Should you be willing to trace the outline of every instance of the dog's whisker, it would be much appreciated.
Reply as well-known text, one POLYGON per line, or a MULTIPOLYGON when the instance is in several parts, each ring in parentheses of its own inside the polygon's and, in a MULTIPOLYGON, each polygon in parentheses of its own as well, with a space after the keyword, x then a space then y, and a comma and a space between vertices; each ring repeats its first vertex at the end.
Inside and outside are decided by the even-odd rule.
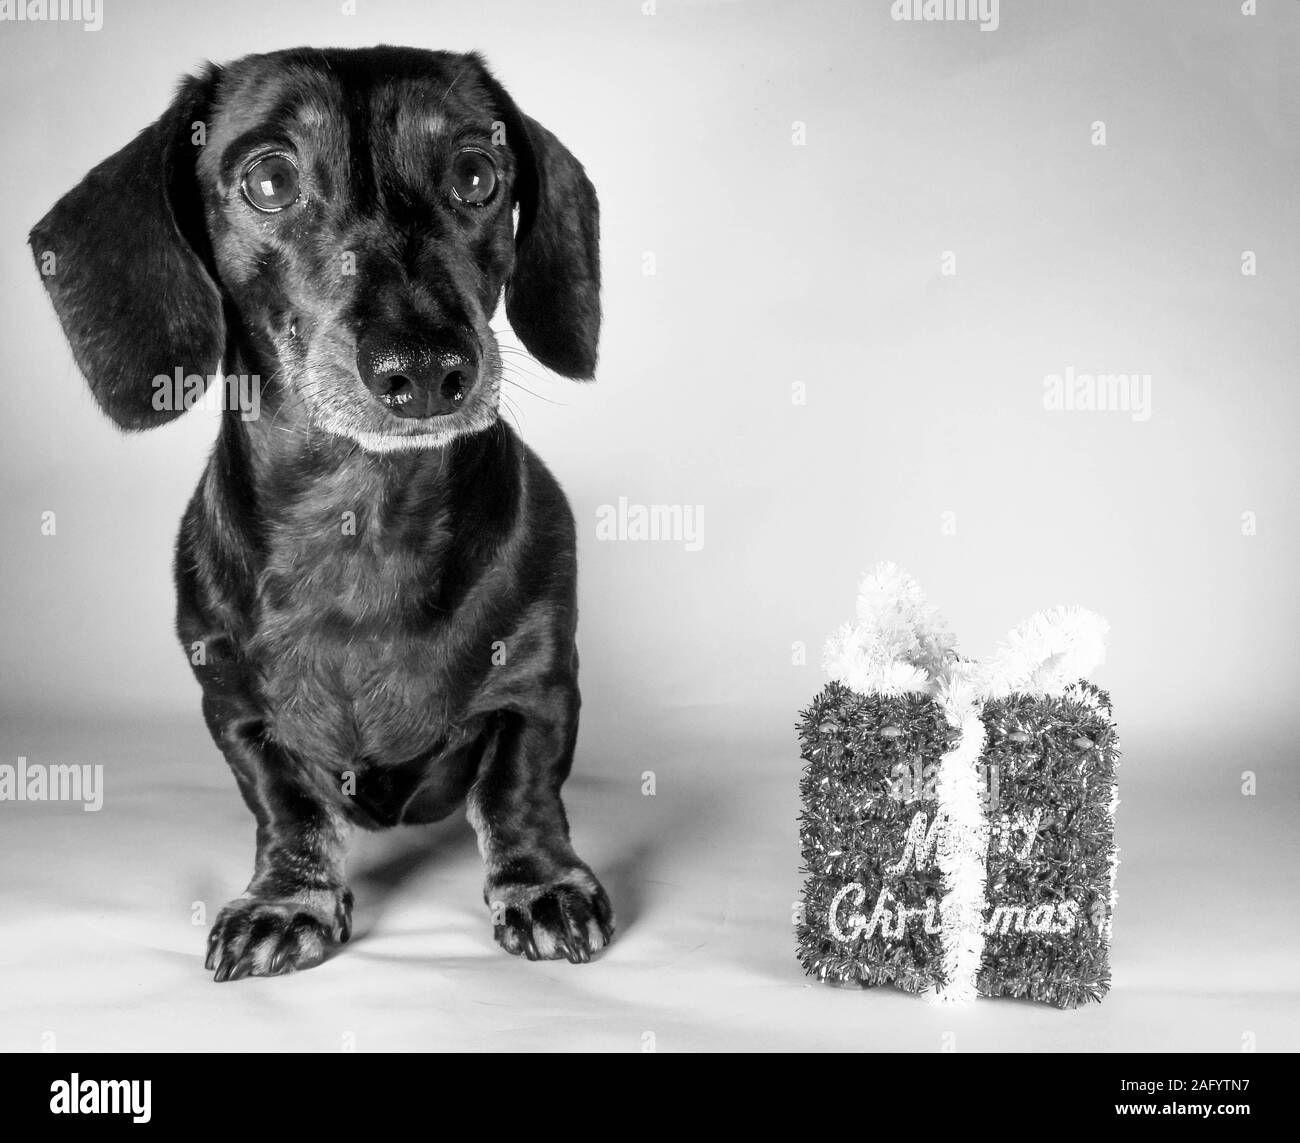
POLYGON ((503 375, 501 380, 513 388, 528 394, 536 399, 557 407, 567 407, 569 403, 547 397, 532 390, 518 382, 507 376, 503 375))
POLYGON ((515 422, 516 428, 522 432, 522 419, 523 415, 517 405, 507 397, 502 396, 503 401, 510 412, 515 422))

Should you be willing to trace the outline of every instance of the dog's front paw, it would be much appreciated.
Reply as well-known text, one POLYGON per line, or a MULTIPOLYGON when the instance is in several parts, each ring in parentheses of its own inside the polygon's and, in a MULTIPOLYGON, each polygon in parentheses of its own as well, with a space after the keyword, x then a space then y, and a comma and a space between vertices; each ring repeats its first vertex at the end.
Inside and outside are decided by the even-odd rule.
POLYGON ((323 960, 330 942, 345 942, 350 938, 352 895, 346 889, 336 895, 316 894, 298 899, 270 900, 242 896, 226 905, 218 916, 208 939, 206 967, 215 971, 214 981, 236 980, 246 976, 274 976, 310 967, 323 960))
POLYGON ((613 910, 604 889, 588 870, 579 867, 550 883, 541 885, 507 884, 488 885, 485 896, 492 914, 495 938, 507 952, 534 960, 567 958, 571 963, 585 963, 612 940, 615 924, 613 910))

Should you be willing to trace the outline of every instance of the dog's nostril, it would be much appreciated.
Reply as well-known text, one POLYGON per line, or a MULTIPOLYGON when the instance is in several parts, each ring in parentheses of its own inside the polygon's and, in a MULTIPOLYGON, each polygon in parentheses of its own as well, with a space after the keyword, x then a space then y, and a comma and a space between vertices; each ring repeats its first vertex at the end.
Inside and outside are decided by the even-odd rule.
POLYGON ((443 380, 440 387, 440 394, 445 400, 458 401, 463 399, 467 382, 467 377, 465 373, 459 370, 452 370, 443 380))
POLYGON ((400 374, 391 375, 385 379, 386 391, 381 394, 382 400, 391 406, 403 405, 410 401, 414 394, 414 386, 408 377, 400 374))

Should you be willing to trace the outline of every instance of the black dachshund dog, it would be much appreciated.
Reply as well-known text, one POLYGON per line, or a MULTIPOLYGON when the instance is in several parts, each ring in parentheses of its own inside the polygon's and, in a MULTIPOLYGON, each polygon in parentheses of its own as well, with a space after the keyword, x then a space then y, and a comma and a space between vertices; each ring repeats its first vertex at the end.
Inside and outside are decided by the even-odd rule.
POLYGON ((202 687, 205 719, 257 821, 255 871, 246 892, 222 909, 209 936, 207 966, 219 981, 309 967, 350 934, 352 897, 343 868, 349 829, 437 821, 463 802, 479 839, 495 938, 512 954, 586 962, 613 937, 613 912, 601 884, 573 850, 559 790, 571 768, 579 717, 574 520, 558 482, 497 414, 503 364, 489 323, 504 289, 508 320, 534 358, 568 378, 593 376, 600 321, 597 197, 579 162, 548 130, 522 113, 477 56, 385 47, 362 50, 296 50, 248 57, 185 79, 166 113, 65 195, 33 230, 29 241, 76 360, 101 407, 125 430, 162 425, 194 402, 179 380, 237 382, 258 401, 227 402, 217 443, 182 523, 175 557, 179 639, 202 687))

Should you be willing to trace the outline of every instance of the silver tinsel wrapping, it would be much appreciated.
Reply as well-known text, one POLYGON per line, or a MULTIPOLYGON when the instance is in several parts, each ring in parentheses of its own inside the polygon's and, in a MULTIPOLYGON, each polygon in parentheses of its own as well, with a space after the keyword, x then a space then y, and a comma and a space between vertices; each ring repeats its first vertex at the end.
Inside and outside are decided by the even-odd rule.
MULTIPOLYGON (((956 735, 938 704, 927 695, 865 696, 833 681, 814 700, 798 724, 803 759, 801 839, 806 880, 797 954, 808 972, 831 984, 890 985, 913 993, 944 986, 939 918, 945 889, 925 835, 939 814, 933 784, 934 771, 956 735)), ((1113 829, 1119 747, 1107 694, 1083 680, 1056 697, 1014 695, 984 704, 986 744, 978 763, 990 836, 986 872, 983 954, 977 985, 980 995, 1027 997, 1066 1008, 1101 998, 1109 988, 1109 942, 1116 858, 1113 829)))

